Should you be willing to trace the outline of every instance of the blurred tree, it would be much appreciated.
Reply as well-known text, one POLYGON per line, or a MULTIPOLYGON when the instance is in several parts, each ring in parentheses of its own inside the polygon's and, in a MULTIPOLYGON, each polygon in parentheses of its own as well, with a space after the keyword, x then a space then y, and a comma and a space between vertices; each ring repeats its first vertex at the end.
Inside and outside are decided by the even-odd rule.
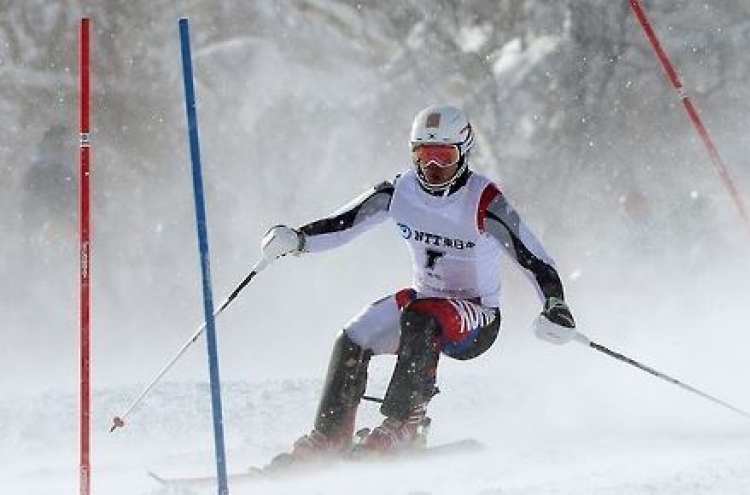
MULTIPOLYGON (((127 1, 87 2, 80 0, 0 0, 0 109, 6 120, 0 139, 0 161, 6 176, 0 185, 1 211, 15 218, 34 154, 26 143, 43 135, 52 123, 77 128, 78 21, 82 13, 93 18, 93 132, 97 254, 107 253, 111 267, 140 266, 140 271, 117 269, 122 294, 138 283, 163 291, 178 290, 192 258, 193 236, 177 20, 186 15, 191 21, 209 202, 220 255, 241 256, 228 247, 249 229, 261 230, 268 218, 309 214, 311 208, 328 208, 319 193, 342 198, 409 165, 406 149, 409 121, 421 106, 446 100, 465 107, 480 134, 477 162, 529 208, 544 210, 541 233, 566 239, 570 231, 594 218, 616 218, 620 198, 634 187, 659 201, 715 181, 693 132, 626 2, 517 0, 386 0, 365 3, 354 0, 283 0, 276 2, 127 1)), ((750 104, 750 60, 744 55, 750 38, 750 11, 746 0, 707 3, 646 1, 649 12, 711 128, 735 139, 729 143, 741 165, 750 155, 750 147, 741 132, 750 104)), ((737 168, 750 178, 750 165, 737 168)))

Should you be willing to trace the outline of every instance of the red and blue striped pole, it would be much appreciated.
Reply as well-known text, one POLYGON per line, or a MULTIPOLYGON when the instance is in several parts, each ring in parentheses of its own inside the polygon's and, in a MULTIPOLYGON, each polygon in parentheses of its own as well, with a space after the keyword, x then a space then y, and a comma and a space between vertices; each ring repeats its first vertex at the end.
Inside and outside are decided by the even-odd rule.
POLYGON ((80 495, 89 495, 91 490, 90 441, 90 298, 90 183, 90 143, 89 139, 90 125, 90 86, 89 81, 90 63, 90 53, 89 18, 82 18, 80 28, 80 190, 79 194, 80 208, 80 350, 80 495))
POLYGON ((190 45, 189 22, 184 18, 179 21, 187 119, 192 169, 196 215, 202 276, 203 294, 210 376, 215 446, 217 466, 218 495, 228 495, 226 461, 223 428, 217 344, 210 272, 210 260, 200 155, 197 115, 194 88, 190 45))
POLYGON ((695 106, 684 90, 683 84, 675 67, 661 44, 657 35, 650 22, 648 17, 639 0, 629 0, 632 11, 643 29, 658 59, 670 82, 677 92, 682 104, 708 152, 712 162, 717 172, 736 207, 746 231, 750 234, 750 218, 742 198, 729 171, 712 140, 695 106))

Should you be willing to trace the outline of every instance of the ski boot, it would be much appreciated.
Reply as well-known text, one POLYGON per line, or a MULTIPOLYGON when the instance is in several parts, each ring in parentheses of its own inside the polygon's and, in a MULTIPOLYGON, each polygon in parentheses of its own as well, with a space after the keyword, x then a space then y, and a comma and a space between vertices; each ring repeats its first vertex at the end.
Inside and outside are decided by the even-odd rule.
POLYGON ((404 453, 412 450, 424 448, 431 423, 431 419, 425 415, 424 408, 413 412, 406 420, 400 420, 393 418, 385 418, 382 424, 373 429, 365 428, 357 431, 352 452, 352 456, 356 458, 361 456, 404 453))
POLYGON ((350 435, 330 435, 328 436, 317 430, 313 429, 309 434, 304 435, 294 442, 293 446, 290 452, 284 452, 274 457, 266 468, 270 471, 302 465, 319 463, 341 457, 351 449, 352 439, 350 435))

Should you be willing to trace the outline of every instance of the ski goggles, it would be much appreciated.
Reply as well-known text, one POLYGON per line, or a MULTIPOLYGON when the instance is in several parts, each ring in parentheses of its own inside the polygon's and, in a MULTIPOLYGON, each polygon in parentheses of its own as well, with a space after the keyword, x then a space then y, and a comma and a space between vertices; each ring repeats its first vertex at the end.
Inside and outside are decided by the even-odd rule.
POLYGON ((460 160, 460 151, 458 145, 448 144, 416 144, 412 146, 412 158, 415 164, 422 166, 426 166, 432 163, 441 168, 447 168, 453 166, 460 160))

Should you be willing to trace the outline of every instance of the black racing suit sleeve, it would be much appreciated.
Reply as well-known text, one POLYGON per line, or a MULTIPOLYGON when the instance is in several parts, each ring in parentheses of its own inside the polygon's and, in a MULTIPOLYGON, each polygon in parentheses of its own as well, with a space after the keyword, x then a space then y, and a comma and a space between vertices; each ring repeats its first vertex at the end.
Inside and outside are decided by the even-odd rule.
POLYGON ((329 216, 304 225, 298 228, 305 238, 304 251, 313 252, 327 250, 344 244, 383 221, 388 215, 390 204, 395 188, 391 182, 384 182, 379 184, 329 216))
POLYGON ((503 195, 499 194, 490 204, 486 210, 485 223, 485 231, 499 241, 506 253, 533 276, 540 291, 544 298, 556 297, 564 300, 564 291, 562 282, 552 260, 547 254, 539 241, 528 228, 517 212, 507 201, 503 195))

